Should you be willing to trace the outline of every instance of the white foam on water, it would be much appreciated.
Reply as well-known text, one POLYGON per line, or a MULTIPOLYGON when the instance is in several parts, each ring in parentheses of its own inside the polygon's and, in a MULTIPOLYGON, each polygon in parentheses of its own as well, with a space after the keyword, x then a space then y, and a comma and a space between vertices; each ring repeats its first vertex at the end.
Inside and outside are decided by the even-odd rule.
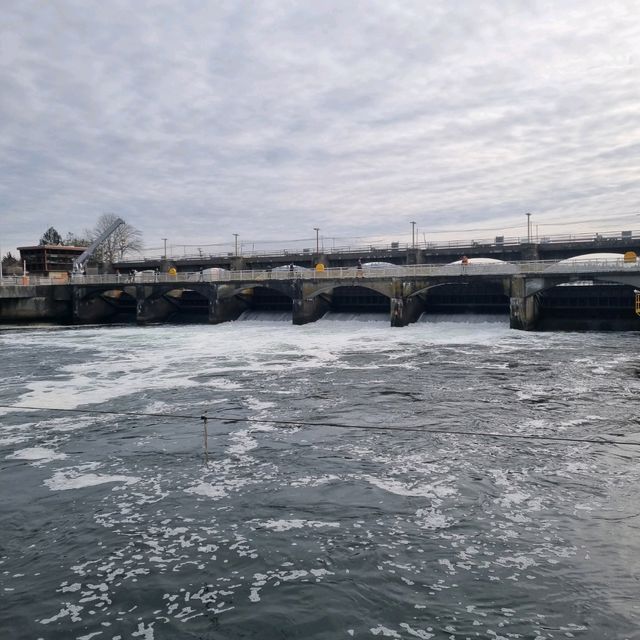
POLYGON ((11 459, 16 459, 34 461, 41 463, 49 462, 55 460, 60 460, 66 458, 66 454, 42 447, 30 447, 15 451, 13 454, 6 455, 6 458, 11 459))
POLYGON ((62 490, 79 489, 107 483, 117 483, 134 484, 141 479, 137 477, 117 474, 115 475, 88 473, 83 474, 73 470, 71 471, 58 471, 50 478, 44 481, 44 484, 54 491, 62 490))
POLYGON ((422 640, 429 640, 434 637, 434 634, 428 632, 420 629, 416 629, 411 627, 408 623, 400 623, 400 627, 406 630, 406 632, 410 635, 414 637, 420 638, 422 640))
POLYGON ((361 313, 339 312, 329 312, 316 322, 322 323, 327 322, 346 322, 369 323, 385 323, 388 327, 390 323, 389 312, 373 313, 361 313))
POLYGON ((417 522, 416 522, 422 529, 442 529, 451 527, 453 523, 452 519, 447 517, 436 509, 420 509, 416 511, 417 522))
POLYGON ((424 484, 406 483, 393 479, 383 479, 370 476, 364 476, 364 479, 375 486, 386 491, 397 495, 418 497, 435 498, 453 494, 457 491, 452 487, 446 487, 429 484, 424 484))
POLYGON ((299 519, 292 519, 288 520, 284 519, 278 519, 280 520, 252 521, 251 523, 264 528, 279 532, 289 531, 293 529, 312 528, 316 529, 325 527, 336 528, 340 527, 340 522, 319 521, 299 519))
MULTIPOLYGON (((151 390, 176 390, 201 386, 223 389, 236 389, 243 383, 223 377, 225 373, 258 372, 264 375, 295 371, 315 371, 332 364, 342 365, 343 356, 362 351, 374 356, 376 352, 407 354, 437 344, 501 344, 514 337, 514 333, 500 323, 467 324, 463 323, 417 323, 397 332, 388 326, 388 319, 380 321, 387 314, 347 314, 347 321, 337 321, 341 314, 329 314, 324 320, 299 327, 284 323, 247 322, 216 325, 161 326, 144 329, 126 327, 109 330, 69 330, 56 333, 56 345, 73 352, 81 352, 84 362, 60 367, 50 379, 28 382, 27 390, 15 400, 16 407, 39 406, 66 409, 101 403, 151 390)), ((19 336, 24 344, 33 347, 50 344, 51 334, 36 332, 19 336)), ((386 366, 384 359, 374 366, 386 366)))
MULTIPOLYGON (((241 383, 222 378, 212 378, 203 383, 206 386, 214 389, 229 390, 235 390, 242 389, 243 385, 241 383)), ((213 401, 212 403, 214 404, 217 402, 213 401)))
POLYGON ((17 435, 15 436, 8 436, 0 438, 0 446, 7 445, 16 444, 24 442, 30 439, 26 436, 17 435))
POLYGON ((471 326, 492 324, 505 325, 509 325, 510 320, 508 314, 434 314, 422 313, 418 320, 419 323, 440 324, 465 324, 471 326))
POLYGON ((185 492, 188 493, 205 496, 215 500, 229 496, 224 486, 214 485, 204 482, 199 483, 186 489, 185 492))
POLYGON ((21 396, 15 407, 45 407, 55 409, 73 409, 83 405, 89 405, 103 403, 113 399, 153 389, 172 389, 178 387, 187 387, 196 386, 193 382, 181 375, 165 376, 157 376, 142 374, 141 372, 124 375, 119 379, 106 377, 104 367, 100 374, 92 375, 77 374, 66 380, 49 380, 32 382, 27 385, 29 391, 21 396))
POLYGON ((143 640, 154 640, 154 630, 153 628, 154 622, 149 623, 147 627, 144 622, 139 622, 137 630, 131 634, 131 637, 136 638, 140 638, 143 640))
POLYGON ((227 449, 228 453, 237 456, 241 456, 245 454, 249 451, 258 447, 259 446, 257 441, 249 435, 250 431, 248 429, 234 433, 230 438, 232 442, 227 449))
POLYGON ((384 637, 388 637, 392 638, 401 639, 402 636, 396 631, 392 629, 383 626, 383 625, 379 625, 376 627, 370 628, 370 632, 375 636, 381 635, 384 637))
POLYGON ((67 603, 65 607, 61 608, 59 612, 53 616, 49 618, 39 620, 40 624, 46 625, 68 616, 69 616, 72 622, 80 622, 82 618, 78 615, 84 608, 84 607, 67 603))
POLYGON ((271 322, 280 323, 285 322, 292 323, 292 311, 244 311, 236 321, 239 322, 271 322))
POLYGON ((289 486, 294 487, 315 487, 323 485, 329 483, 333 481, 340 480, 339 476, 332 474, 326 474, 326 475, 318 477, 309 476, 301 477, 296 480, 291 481, 289 486))
POLYGON ((272 408, 276 406, 276 403, 271 401, 264 401, 254 397, 250 397, 245 400, 246 406, 250 409, 254 411, 262 411, 266 409, 272 408))

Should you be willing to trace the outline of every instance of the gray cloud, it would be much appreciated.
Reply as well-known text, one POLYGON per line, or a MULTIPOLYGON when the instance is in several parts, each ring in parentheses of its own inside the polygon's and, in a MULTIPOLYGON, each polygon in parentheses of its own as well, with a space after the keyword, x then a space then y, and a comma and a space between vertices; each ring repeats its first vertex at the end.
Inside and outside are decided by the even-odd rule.
POLYGON ((640 82, 640 23, 635 2, 500 3, 400 2, 305 3, 282 0, 244 3, 164 2, 50 2, 5 1, 0 31, 0 237, 2 248, 33 243, 50 224, 63 233, 91 227, 102 211, 115 211, 144 232, 145 244, 159 246, 161 236, 177 243, 230 242, 235 231, 248 243, 265 239, 311 237, 315 225, 328 237, 381 236, 407 238, 413 219, 426 234, 440 229, 524 225, 524 211, 533 211, 537 223, 599 218, 601 227, 630 227, 639 208, 640 82))

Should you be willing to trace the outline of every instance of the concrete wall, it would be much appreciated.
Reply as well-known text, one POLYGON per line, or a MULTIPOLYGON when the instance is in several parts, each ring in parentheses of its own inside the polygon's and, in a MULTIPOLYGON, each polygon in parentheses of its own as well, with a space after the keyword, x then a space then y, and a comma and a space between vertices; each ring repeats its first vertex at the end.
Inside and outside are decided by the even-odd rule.
POLYGON ((45 321, 63 323, 72 322, 71 292, 67 285, 57 285, 55 286, 13 286, 0 288, 0 322, 4 323, 23 322, 34 322, 45 321))

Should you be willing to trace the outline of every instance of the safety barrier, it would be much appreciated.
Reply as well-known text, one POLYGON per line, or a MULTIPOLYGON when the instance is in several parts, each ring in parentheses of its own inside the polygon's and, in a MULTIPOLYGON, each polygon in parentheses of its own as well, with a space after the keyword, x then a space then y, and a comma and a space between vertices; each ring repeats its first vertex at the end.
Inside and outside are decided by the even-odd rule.
POLYGON ((529 275, 562 275, 571 274, 640 272, 640 261, 628 262, 621 260, 586 260, 578 262, 539 261, 488 263, 451 264, 394 266, 379 268, 363 268, 349 267, 327 268, 323 271, 298 268, 294 270, 254 270, 232 271, 218 270, 214 273, 182 272, 174 274, 139 272, 131 275, 113 274, 87 275, 73 275, 68 280, 57 277, 23 276, 4 276, 0 282, 0 286, 21 286, 79 284, 101 284, 128 285, 158 283, 178 283, 182 286, 189 283, 210 282, 259 282, 273 280, 339 280, 380 279, 437 276, 475 276, 492 275, 496 276, 529 275))

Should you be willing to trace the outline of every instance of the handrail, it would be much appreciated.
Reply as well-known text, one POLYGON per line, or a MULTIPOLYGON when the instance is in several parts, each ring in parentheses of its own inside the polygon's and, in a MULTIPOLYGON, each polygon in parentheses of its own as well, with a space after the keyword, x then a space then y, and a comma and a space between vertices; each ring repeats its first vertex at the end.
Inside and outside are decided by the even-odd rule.
POLYGON ((259 282, 297 280, 371 280, 391 278, 441 276, 464 276, 469 277, 485 275, 508 276, 552 275, 640 272, 640 261, 628 262, 622 260, 599 260, 595 259, 576 262, 552 261, 523 261, 519 262, 452 264, 423 264, 381 268, 334 267, 319 271, 312 270, 282 271, 253 270, 233 271, 218 270, 214 273, 180 272, 175 275, 163 273, 139 273, 132 275, 110 274, 88 275, 75 274, 68 278, 32 276, 4 276, 0 282, 0 286, 16 286, 86 284, 114 284, 118 286, 155 283, 195 284, 205 282, 259 282))

